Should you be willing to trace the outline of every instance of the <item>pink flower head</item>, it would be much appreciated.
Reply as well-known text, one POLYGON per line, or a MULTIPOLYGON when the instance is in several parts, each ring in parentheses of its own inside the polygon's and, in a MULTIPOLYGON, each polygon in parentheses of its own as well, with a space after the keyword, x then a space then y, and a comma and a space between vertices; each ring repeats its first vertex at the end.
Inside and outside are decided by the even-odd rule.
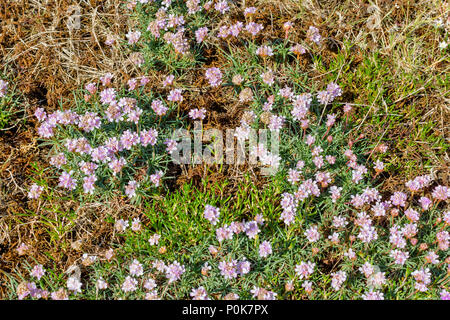
POLYGON ((157 172, 151 175, 150 176, 150 180, 156 188, 157 187, 161 184, 160 183, 161 179, 163 175, 163 172, 161 171, 157 171, 157 172))
POLYGON ((316 27, 312 26, 310 26, 307 33, 307 38, 311 41, 319 45, 321 40, 321 36, 318 29, 316 27))
POLYGON ((182 90, 180 89, 174 89, 172 90, 171 90, 167 98, 169 101, 176 102, 181 102, 183 101, 182 90))
POLYGON ((304 234, 307 238, 310 243, 318 241, 320 237, 320 232, 319 234, 317 226, 312 226, 306 230, 304 234))
POLYGON ((262 57, 266 57, 273 56, 273 51, 271 47, 266 45, 260 47, 256 50, 256 54, 262 57))
POLYGON ((140 136, 140 142, 143 147, 145 147, 149 145, 149 144, 153 146, 156 144, 157 140, 158 134, 157 130, 153 129, 145 130, 145 129, 141 131, 140 136))
POLYGON ((113 75, 111 73, 107 73, 102 77, 100 78, 100 82, 101 81, 103 86, 107 86, 111 84, 111 79, 112 81, 113 75))
POLYGON ((180 265, 177 261, 174 261, 172 264, 167 266, 165 271, 167 279, 169 279, 169 283, 171 283, 180 279, 181 275, 185 272, 185 268, 184 265, 180 265))
POLYGON ((38 280, 40 280, 45 273, 45 270, 42 265, 38 264, 40 265, 35 265, 32 270, 30 274, 38 280))
POLYGON ((222 82, 222 73, 219 68, 213 67, 212 68, 208 68, 205 73, 205 76, 206 78, 209 82, 212 87, 216 87, 220 85, 222 82))
POLYGON ((38 199, 43 191, 43 187, 36 184, 33 184, 30 189, 28 193, 28 198, 33 199, 38 199))
POLYGON ((8 82, 1 79, 0 80, 0 98, 4 97, 6 95, 8 87, 8 82))
POLYGON ((190 110, 189 115, 191 119, 196 120, 198 119, 203 120, 205 118, 206 114, 206 109, 202 108, 200 109, 194 109, 190 110))
POLYGON ((59 178, 59 182, 58 186, 71 190, 73 190, 76 188, 77 184, 77 180, 72 178, 72 175, 73 171, 69 171, 71 172, 63 172, 59 178))
POLYGON ((260 257, 264 258, 271 254, 272 252, 272 247, 269 241, 264 241, 260 244, 259 249, 259 253, 260 257))
POLYGON ((130 199, 134 197, 136 194, 136 189, 137 189, 139 185, 135 180, 132 180, 128 182, 128 183, 125 187, 125 193, 130 199))
POLYGON ((95 94, 97 90, 97 85, 94 83, 89 83, 85 85, 85 89, 91 94, 95 94))
POLYGON ((163 82, 163 87, 166 87, 173 84, 174 78, 175 78, 174 75, 168 75, 163 82))
POLYGON ((37 108, 35 111, 34 116, 35 114, 35 116, 38 120, 38 121, 42 122, 42 121, 46 120, 47 116, 47 115, 44 109, 42 108, 37 108))
POLYGON ((252 34, 252 36, 256 36, 258 33, 264 29, 264 26, 260 24, 254 22, 250 22, 245 26, 246 31, 252 34))
POLYGON ((84 178, 83 179, 83 188, 84 192, 89 194, 93 194, 95 189, 95 183, 97 179, 98 178, 94 175, 90 175, 84 178))
POLYGON ((141 36, 141 32, 139 30, 132 32, 133 31, 129 31, 126 35, 126 36, 128 40, 128 44, 132 45, 133 44, 137 43, 141 36))

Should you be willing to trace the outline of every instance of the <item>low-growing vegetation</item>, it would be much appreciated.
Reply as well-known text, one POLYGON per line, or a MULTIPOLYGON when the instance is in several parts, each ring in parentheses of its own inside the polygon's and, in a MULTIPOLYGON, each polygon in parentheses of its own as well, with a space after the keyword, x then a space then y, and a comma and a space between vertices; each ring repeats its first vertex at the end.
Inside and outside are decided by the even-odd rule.
MULTIPOLYGON (((411 15, 409 5, 396 3, 389 9, 373 6, 359 8, 371 15, 353 19, 349 3, 343 2, 327 18, 325 9, 308 2, 287 1, 175 0, 131 0, 119 5, 129 19, 126 30, 105 32, 103 23, 100 50, 109 51, 108 59, 125 59, 128 64, 118 72, 110 70, 85 79, 54 106, 35 104, 31 112, 21 106, 28 96, 15 87, 15 78, 5 74, 0 81, 0 130, 18 130, 16 123, 33 123, 34 148, 39 151, 39 158, 28 162, 27 185, 18 186, 12 172, 8 176, 16 185, 14 196, 7 194, 11 184, 2 185, 2 193, 12 199, 0 220, 1 240, 9 247, 2 255, 2 296, 9 299, 263 299, 449 299, 450 260, 449 256, 450 196, 448 162, 448 36, 449 20, 448 5, 432 1, 421 4, 432 9, 411 15)), ((8 157, 1 171, 7 171, 8 157)))

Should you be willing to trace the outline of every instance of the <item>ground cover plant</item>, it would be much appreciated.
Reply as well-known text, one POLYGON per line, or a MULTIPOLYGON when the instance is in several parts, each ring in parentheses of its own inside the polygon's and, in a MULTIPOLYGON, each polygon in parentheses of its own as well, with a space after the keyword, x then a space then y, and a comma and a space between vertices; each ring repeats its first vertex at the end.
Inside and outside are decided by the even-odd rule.
MULTIPOLYGON (((328 33, 326 22, 308 24, 301 20, 309 6, 300 6, 291 1, 277 3, 280 12, 288 14, 275 19, 259 8, 271 2, 255 1, 253 4, 232 1, 128 1, 123 5, 131 18, 121 37, 109 33, 104 38, 105 46, 117 46, 127 53, 134 69, 123 77, 109 72, 85 82, 73 94, 68 108, 62 103, 55 109, 36 105, 32 113, 38 147, 46 152, 41 163, 34 165, 29 186, 23 189, 28 207, 3 221, 4 240, 16 225, 19 230, 27 219, 41 227, 49 244, 59 244, 54 252, 36 246, 36 236, 17 238, 10 254, 20 258, 8 271, 3 271, 4 296, 11 299, 448 299, 449 254, 448 118, 445 102, 447 101, 446 48, 449 15, 445 5, 438 7, 435 16, 421 17, 430 24, 420 23, 418 14, 410 24, 408 14, 391 10, 387 16, 406 15, 405 32, 417 37, 433 37, 434 48, 422 48, 421 53, 433 61, 424 74, 432 76, 412 80, 415 69, 392 70, 386 55, 367 51, 360 59, 357 44, 328 33), (195 128, 206 134, 211 129, 233 129, 232 144, 239 146, 253 161, 227 163, 218 136, 205 136, 199 141, 208 145, 201 153, 212 155, 216 163, 198 163, 193 158, 181 164, 172 159, 183 148, 182 141, 174 132, 181 128, 195 139, 195 128), (422 122, 417 109, 424 105, 421 94, 441 106, 441 110, 430 109, 429 114, 441 113, 441 124, 429 119, 422 122), (407 161, 397 155, 403 143, 419 157, 407 161), (407 133, 391 135, 404 121, 420 122, 407 133), (254 143, 254 132, 265 132, 268 143, 254 143), (397 87, 383 84, 394 80, 402 84, 397 87), (430 157, 416 167, 421 157, 430 157)), ((0 82, 6 124, 17 107, 20 95, 11 89, 11 79, 0 82)), ((385 18, 373 7, 369 28, 375 37, 385 18)), ((392 44, 393 58, 402 52, 392 44)), ((195 146, 186 147, 195 155, 195 146)))

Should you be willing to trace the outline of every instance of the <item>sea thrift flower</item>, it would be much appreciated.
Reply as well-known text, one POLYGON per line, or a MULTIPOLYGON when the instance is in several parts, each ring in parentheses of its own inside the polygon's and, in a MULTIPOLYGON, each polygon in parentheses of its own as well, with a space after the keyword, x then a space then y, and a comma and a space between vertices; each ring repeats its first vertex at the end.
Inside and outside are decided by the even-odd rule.
POLYGON ((141 32, 137 30, 138 31, 131 32, 133 31, 129 31, 126 35, 126 36, 128 40, 128 44, 132 45, 133 44, 137 43, 141 36, 141 32))
POLYGON ((318 231, 317 226, 312 226, 306 230, 304 234, 307 238, 310 243, 318 241, 320 237, 320 233, 318 231))
POLYGON ((336 202, 341 196, 342 187, 332 186, 331 186, 329 190, 330 194, 331 194, 331 198, 333 203, 337 203, 336 202))
POLYGON ((206 114, 206 109, 202 108, 200 109, 194 109, 190 110, 189 115, 191 119, 196 120, 198 119, 203 120, 205 118, 206 114))
POLYGON ((362 299, 365 300, 384 300, 384 294, 381 292, 371 290, 362 295, 362 299))
POLYGON ((67 163, 67 161, 65 156, 63 153, 59 153, 51 157, 50 162, 50 164, 60 169, 61 169, 61 167, 67 163))
POLYGON ((233 237, 233 231, 228 225, 224 225, 224 226, 217 229, 216 230, 216 237, 219 242, 221 242, 226 239, 231 240, 233 237))
POLYGON ((365 262, 358 270, 365 275, 366 278, 369 278, 374 272, 374 268, 369 262, 365 262))
POLYGON ((134 259, 132 263, 129 267, 130 273, 130 275, 135 276, 139 276, 143 275, 143 267, 141 263, 136 259, 134 259))
POLYGON ((311 294, 313 290, 312 287, 312 282, 310 281, 304 281, 302 285, 302 286, 304 289, 306 293, 311 294))
POLYGON ((426 262, 429 263, 434 264, 438 264, 439 262, 439 257, 434 251, 430 251, 425 257, 426 262))
POLYGON ((165 270, 166 276, 166 277, 169 281, 169 283, 171 283, 180 279, 181 275, 185 272, 185 268, 184 265, 180 265, 177 261, 174 261, 173 263, 167 266, 165 270))
POLYGON ((237 22, 229 27, 229 34, 234 37, 238 37, 243 28, 243 23, 239 21, 237 21, 237 22))
POLYGON ((33 199, 38 199, 43 191, 44 190, 42 186, 38 186, 37 184, 33 184, 31 187, 29 192, 28 193, 28 198, 33 199))
POLYGON ((254 239, 256 236, 260 231, 258 224, 256 221, 250 221, 245 224, 245 232, 247 236, 251 239, 254 239))
POLYGON ((195 33, 196 41, 198 43, 202 43, 207 35, 209 30, 207 27, 201 27, 203 28, 199 28, 195 33))
POLYGON ((81 293, 81 288, 82 284, 79 280, 79 279, 73 276, 69 277, 66 284, 69 291, 74 291, 75 295, 77 293, 81 293))
POLYGON ((245 256, 243 261, 239 261, 236 265, 236 270, 239 275, 244 275, 249 273, 251 268, 250 262, 246 260, 245 256))
POLYGON ((237 277, 237 261, 235 260, 233 260, 229 262, 223 261, 221 261, 218 266, 222 276, 226 279, 232 279, 237 277))
POLYGON ((390 253, 390 257, 394 259, 394 263, 400 265, 404 265, 404 264, 407 260, 409 257, 409 253, 407 252, 396 249, 392 249, 390 253))
POLYGON ((84 193, 93 194, 95 189, 95 183, 97 179, 98 178, 94 175, 90 175, 88 176, 83 178, 83 189, 84 193))
POLYGON ((259 253, 260 257, 264 258, 271 254, 272 253, 272 249, 271 245, 268 241, 264 241, 260 244, 259 249, 259 253))
POLYGON ((275 131, 278 132, 283 126, 285 121, 285 117, 281 116, 272 115, 270 119, 270 123, 269 123, 268 127, 271 131, 275 131))
POLYGON ((205 73, 205 76, 206 78, 209 82, 212 87, 216 87, 220 85, 222 82, 222 73, 219 68, 213 67, 212 68, 208 68, 205 73))
POLYGON ((73 190, 76 188, 77 184, 77 180, 72 178, 73 171, 69 171, 71 172, 63 172, 59 178, 59 182, 58 186, 61 187, 71 190, 73 190))
POLYGON ((8 86, 8 82, 1 79, 0 80, 0 98, 5 97, 5 96, 7 92, 8 86))
POLYGON ((318 29, 316 27, 312 26, 310 26, 307 33, 307 38, 311 41, 319 45, 321 40, 321 36, 318 29))
POLYGON ((151 236, 148 241, 150 245, 157 245, 159 242, 159 240, 161 236, 159 234, 155 234, 151 236))
POLYGON ((157 140, 158 134, 157 130, 153 129, 145 130, 145 129, 141 131, 140 136, 140 144, 144 147, 150 145, 154 146, 156 144, 157 140))
POLYGON ((128 183, 125 187, 125 193, 130 199, 134 197, 136 194, 136 189, 137 189, 139 185, 138 184, 135 180, 132 180, 128 182, 128 183))
POLYGON ((425 197, 421 197, 419 200, 419 202, 421 206, 424 211, 428 210, 431 206, 432 205, 432 201, 429 198, 425 197))
POLYGON ((157 287, 156 281, 155 280, 150 278, 151 279, 147 279, 144 283, 143 287, 148 290, 151 291, 157 287))
POLYGON ((114 102, 116 97, 116 92, 114 88, 107 88, 100 92, 100 101, 104 104, 110 104, 114 102))
POLYGON ((450 294, 447 290, 443 289, 440 293, 440 296, 441 300, 450 300, 450 294))
POLYGON ((207 293, 204 287, 202 286, 196 289, 192 289, 190 295, 193 299, 194 300, 209 300, 207 294, 207 293))
POLYGON ((163 175, 163 172, 161 171, 159 171, 154 174, 150 175, 150 180, 156 188, 160 186, 160 182, 163 175))
POLYGON ((377 173, 379 173, 383 171, 385 166, 383 162, 379 160, 378 159, 375 163, 374 168, 377 173))
POLYGON ((436 234, 436 238, 438 242, 438 246, 440 250, 444 251, 448 250, 449 246, 450 238, 449 231, 448 233, 445 229, 444 231, 441 231, 436 234))
POLYGON ((290 52, 291 52, 297 55, 298 56, 303 54, 306 53, 306 49, 302 46, 299 44, 297 44, 295 45, 290 48, 290 52))
POLYGON ((229 36, 230 32, 230 28, 228 26, 224 25, 219 28, 219 31, 217 35, 218 38, 227 38, 229 36))
POLYGON ((327 117, 326 126, 329 127, 333 126, 335 122, 336 119, 336 115, 334 114, 328 114, 327 117))
POLYGON ((161 116, 165 115, 168 109, 168 108, 164 106, 162 101, 160 100, 153 100, 151 104, 151 107, 154 112, 159 116, 161 116))
POLYGON ((247 32, 249 32, 254 37, 261 31, 264 29, 264 26, 260 24, 253 22, 249 22, 246 26, 245 28, 247 32))
POLYGON ((113 171, 113 175, 116 176, 122 169, 126 164, 126 160, 122 157, 118 159, 112 159, 109 164, 109 168, 113 171))
POLYGON ((412 272, 411 275, 415 278, 416 282, 415 287, 418 291, 424 292, 428 290, 427 285, 431 284, 431 274, 429 268, 424 268, 426 269, 422 269, 412 272))
POLYGON ((121 287, 122 291, 127 292, 132 292, 137 290, 137 286, 138 284, 137 280, 130 276, 127 276, 121 287))
POLYGON ((132 231, 137 232, 141 230, 142 226, 141 222, 139 218, 134 218, 132 222, 132 223, 131 227, 132 231))
POLYGON ((230 9, 228 4, 227 0, 218 0, 220 1, 216 2, 215 7, 214 5, 215 10, 220 12, 221 14, 225 14, 230 9))
POLYGON ((435 187, 432 193, 432 197, 436 200, 442 201, 446 201, 450 196, 450 188, 440 185, 436 187, 435 187))
POLYGON ((415 222, 419 221, 420 217, 420 214, 415 210, 411 208, 410 208, 405 211, 405 215, 410 221, 415 222))
POLYGON ((122 219, 118 219, 115 224, 115 228, 118 232, 123 233, 129 225, 129 222, 122 219))
POLYGON ((390 199, 392 203, 392 205, 397 206, 405 207, 407 198, 407 196, 405 193, 401 192, 394 192, 390 199))
POLYGON ((342 271, 338 271, 340 272, 335 272, 331 273, 332 277, 332 281, 331 286, 332 286, 334 290, 338 291, 347 278, 347 276, 346 272, 342 271))
POLYGON ((164 88, 165 87, 166 87, 173 84, 174 78, 175 78, 174 75, 168 75, 165 79, 162 84, 164 88))
POLYGON ((180 89, 174 89, 172 90, 171 90, 167 98, 169 101, 176 102, 181 102, 183 101, 182 90, 180 89))
POLYGON ((42 121, 46 120, 47 116, 47 115, 44 109, 42 108, 37 108, 35 111, 34 116, 35 114, 35 116, 38 120, 38 121, 42 122, 42 121))
POLYGON ((310 261, 306 262, 306 263, 302 261, 300 264, 296 265, 295 270, 295 271, 297 275, 300 279, 308 279, 311 274, 313 273, 315 265, 316 264, 310 261))
POLYGON ((212 206, 211 205, 207 205, 205 206, 204 215, 205 219, 207 219, 212 225, 216 225, 218 221, 218 219, 220 215, 220 209, 212 206))
POLYGON ((271 47, 266 45, 260 47, 256 50, 256 54, 262 57, 266 57, 273 56, 273 51, 271 47))
POLYGON ((334 234, 329 235, 328 238, 333 244, 338 244, 339 242, 339 233, 335 232, 332 233, 334 234))
POLYGON ((244 9, 244 15, 246 18, 252 15, 253 14, 255 14, 257 9, 254 7, 248 7, 244 9))
POLYGON ((104 290, 108 288, 108 283, 101 277, 97 280, 96 287, 100 290, 104 290))
POLYGON ((351 249, 353 248, 349 248, 349 250, 348 251, 344 253, 344 257, 345 256, 351 260, 355 260, 356 258, 356 253, 351 249))
POLYGON ((336 228, 344 228, 348 223, 347 218, 343 216, 335 216, 333 219, 333 226, 336 228))
POLYGON ((32 270, 30 274, 38 280, 40 280, 45 273, 45 271, 42 265, 38 264, 40 265, 35 265, 32 270))
POLYGON ((178 143, 174 140, 170 139, 166 139, 166 141, 164 143, 167 145, 166 150, 169 154, 171 154, 176 151, 178 147, 178 143))

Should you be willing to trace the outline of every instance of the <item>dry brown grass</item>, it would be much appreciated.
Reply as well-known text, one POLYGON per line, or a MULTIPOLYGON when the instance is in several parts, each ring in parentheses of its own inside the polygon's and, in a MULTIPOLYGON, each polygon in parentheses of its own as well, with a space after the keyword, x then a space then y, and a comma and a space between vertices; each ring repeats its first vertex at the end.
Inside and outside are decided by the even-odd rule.
POLYGON ((100 1, 96 0, 89 0, 78 1, 79 13, 79 27, 69 28, 70 23, 75 23, 77 17, 73 2, 65 0, 23 0, 19 1, 3 1, 0 5, 0 14, 2 34, 0 38, 0 52, 2 56, 2 63, 12 67, 15 76, 14 81, 25 94, 34 94, 46 99, 47 104, 51 108, 57 106, 60 99, 65 100, 72 97, 71 92, 90 80, 97 79, 106 72, 111 72, 119 77, 124 74, 131 74, 135 71, 126 54, 117 44, 111 47, 105 47, 104 42, 108 34, 114 34, 119 41, 124 38, 127 28, 129 15, 123 6, 123 2, 119 0, 100 1))

